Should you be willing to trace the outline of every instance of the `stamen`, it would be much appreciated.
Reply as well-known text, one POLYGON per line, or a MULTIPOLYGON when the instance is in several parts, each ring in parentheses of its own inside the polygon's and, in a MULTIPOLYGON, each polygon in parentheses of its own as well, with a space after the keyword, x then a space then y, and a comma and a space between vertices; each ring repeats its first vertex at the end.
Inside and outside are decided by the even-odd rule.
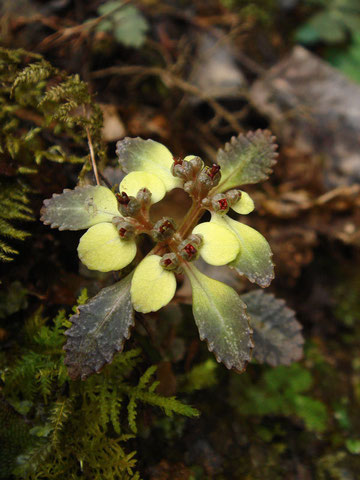
POLYGON ((129 201, 130 203, 130 199, 129 197, 125 192, 121 192, 121 195, 120 193, 116 193, 116 197, 119 203, 119 204, 124 205, 128 205, 129 201))
POLYGON ((184 248, 185 251, 189 256, 193 256, 197 251, 193 245, 189 243, 190 244, 187 244, 184 248))
POLYGON ((166 270, 173 271, 174 273, 178 273, 180 272, 179 267, 179 262, 177 256, 173 253, 167 253, 162 257, 160 261, 160 265, 166 270))
POLYGON ((219 202, 218 203, 220 207, 220 210, 226 210, 228 207, 228 203, 226 199, 221 199, 217 201, 219 202))
POLYGON ((164 217, 157 222, 156 223, 151 231, 151 235, 155 241, 163 241, 169 238, 173 235, 176 230, 176 226, 174 221, 170 218, 164 217))
POLYGON ((207 171, 208 176, 212 179, 214 179, 215 175, 219 172, 221 167, 219 165, 215 164, 213 164, 210 170, 209 168, 207 171))
POLYGON ((168 220, 166 220, 160 227, 159 229, 160 233, 163 233, 169 229, 173 229, 174 231, 174 225, 168 220))

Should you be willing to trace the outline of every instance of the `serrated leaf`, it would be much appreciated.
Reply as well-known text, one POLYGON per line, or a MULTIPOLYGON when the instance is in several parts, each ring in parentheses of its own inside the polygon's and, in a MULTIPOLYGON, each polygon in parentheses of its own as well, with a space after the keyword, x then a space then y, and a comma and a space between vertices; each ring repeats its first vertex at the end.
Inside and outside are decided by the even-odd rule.
POLYGON ((245 275, 251 282, 256 283, 262 287, 267 287, 271 282, 274 277, 274 269, 272 261, 272 251, 267 241, 258 231, 247 225, 232 219, 226 215, 225 216, 213 215, 212 221, 224 226, 231 230, 237 238, 240 244, 240 250, 236 258, 228 265, 236 270, 241 275, 245 275))
POLYGON ((271 294, 267 294, 260 290, 256 290, 241 296, 241 299, 247 304, 247 311, 250 317, 250 324, 253 330, 254 350, 254 358, 261 363, 266 363, 272 366, 284 365, 288 365, 302 358, 304 339, 301 332, 302 328, 301 324, 295 319, 295 312, 287 307, 284 301, 276 298, 271 294))
POLYGON ((73 190, 66 190, 61 194, 54 194, 52 198, 44 200, 44 205, 41 211, 41 220, 47 225, 51 225, 51 228, 59 228, 59 230, 78 230, 85 229, 102 222, 110 222, 114 216, 120 216, 116 197, 108 188, 101 186, 87 186, 85 187, 77 187, 73 190))
POLYGON ((277 147, 275 139, 268 130, 256 130, 258 131, 248 133, 247 135, 241 134, 237 137, 232 137, 231 141, 225 144, 224 149, 220 149, 217 154, 217 162, 221 167, 221 179, 215 191, 222 192, 246 184, 253 184, 267 179, 272 171, 272 167, 276 162, 277 155, 276 151, 277 147))
POLYGON ((134 324, 134 312, 130 295, 132 273, 119 282, 109 287, 103 289, 85 305, 79 307, 79 313, 71 317, 72 327, 64 333, 68 336, 67 342, 64 347, 66 351, 65 364, 67 365, 69 374, 72 379, 80 378, 84 380, 90 375, 97 372, 107 363, 111 362, 115 353, 122 350, 125 341, 130 335, 130 329, 134 324))
POLYGON ((230 287, 201 273, 194 265, 188 264, 185 269, 191 283, 193 295, 193 313, 196 324, 199 330, 200 340, 206 340, 209 350, 213 352, 218 362, 224 363, 227 368, 240 372, 244 370, 251 357, 251 351, 253 347, 247 313, 246 306, 235 291, 230 287))

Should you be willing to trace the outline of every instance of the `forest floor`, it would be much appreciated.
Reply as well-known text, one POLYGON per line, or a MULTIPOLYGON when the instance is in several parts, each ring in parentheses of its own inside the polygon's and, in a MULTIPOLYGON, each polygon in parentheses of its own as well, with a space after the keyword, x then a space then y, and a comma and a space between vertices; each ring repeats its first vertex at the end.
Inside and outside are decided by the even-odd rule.
MULTIPOLYGON (((190 309, 190 292, 184 287, 168 310, 139 319, 126 349, 142 347, 145 365, 157 364, 158 391, 165 396, 175 396, 202 412, 198 418, 166 417, 149 405, 138 413, 138 433, 129 442, 129 451, 136 451, 136 468, 142 478, 161 479, 357 480, 360 476, 360 254, 360 168, 358 115, 350 110, 360 103, 360 86, 327 63, 334 46, 320 35, 308 44, 308 58, 296 38, 304 39, 310 20, 322 6, 310 7, 305 2, 187 1, 142 0, 123 3, 134 8, 118 21, 100 8, 111 2, 66 0, 5 2, 0 16, 0 44, 7 49, 21 49, 41 55, 56 68, 81 77, 103 110, 107 160, 98 165, 104 177, 118 184, 114 143, 125 136, 151 138, 167 146, 175 157, 191 153, 213 162, 217 150, 234 135, 252 130, 269 128, 277 137, 280 157, 269 181, 248 188, 257 208, 246 222, 264 234, 273 249, 277 275, 267 291, 286 301, 303 327, 305 341, 303 359, 293 365, 272 367, 252 362, 241 376, 218 364, 198 337, 190 309)), ((29 181, 31 208, 36 219, 23 227, 31 234, 24 242, 15 241, 19 254, 9 263, 1 263, 0 347, 4 348, 3 373, 22 350, 23 324, 41 307, 45 318, 53 318, 61 308, 69 314, 84 286, 91 295, 112 282, 112 275, 91 273, 80 266, 76 251, 79 232, 57 232, 38 222, 42 200, 76 185, 81 166, 75 163, 58 163, 45 159, 37 167, 37 173, 29 181)), ((67 134, 49 132, 41 137, 46 146, 58 142, 68 154, 87 155, 86 142, 79 146, 67 134)), ((8 182, 17 176, 16 161, 0 153, 0 177, 8 182)), ((189 206, 175 193, 158 209, 172 209, 174 216, 181 217, 189 206)), ((36 127, 39 120, 34 111, 23 109, 21 131, 36 127)), ((2 459, 2 478, 17 478, 9 459, 2 459)), ((335 45, 338 53, 348 54, 351 30, 335 45)), ((250 291, 255 287, 247 281, 237 282, 238 291, 250 291)), ((80 471, 66 478, 96 478, 80 471)), ((11 404, 1 397, 5 408, 2 423, 11 404)), ((14 458, 22 453, 20 443, 11 454, 14 458)), ((0 431, 0 444, 6 440, 3 425, 0 431)), ((92 172, 86 172, 86 182, 93 182, 92 172)), ((26 477, 22 472, 19 478, 48 478, 43 475, 26 477)))

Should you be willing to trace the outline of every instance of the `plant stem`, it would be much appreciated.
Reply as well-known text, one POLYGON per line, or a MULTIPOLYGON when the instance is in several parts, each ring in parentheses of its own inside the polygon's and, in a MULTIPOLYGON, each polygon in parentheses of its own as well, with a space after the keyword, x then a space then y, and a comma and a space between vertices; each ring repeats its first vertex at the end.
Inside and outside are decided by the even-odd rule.
POLYGON ((203 214, 205 210, 201 205, 200 202, 193 202, 191 207, 184 219, 177 232, 177 235, 182 239, 186 238, 191 232, 195 226, 197 222, 203 214))
POLYGON ((95 159, 95 156, 92 141, 89 129, 86 125, 86 130, 89 148, 90 152, 90 156, 93 170, 97 185, 100 185, 100 182, 97 167, 95 159))

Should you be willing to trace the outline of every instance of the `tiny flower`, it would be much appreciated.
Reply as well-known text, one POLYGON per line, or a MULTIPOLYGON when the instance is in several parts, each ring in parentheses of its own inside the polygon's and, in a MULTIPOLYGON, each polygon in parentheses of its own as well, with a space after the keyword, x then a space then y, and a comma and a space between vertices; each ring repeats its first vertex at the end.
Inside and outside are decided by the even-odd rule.
POLYGON ((197 234, 192 234, 178 245, 178 252, 180 256, 185 260, 189 262, 193 262, 195 260, 199 257, 199 250, 202 246, 203 240, 202 236, 197 234))
POLYGON ((176 271, 176 273, 180 273, 179 259, 175 253, 168 253, 162 256, 160 263, 161 265, 165 270, 173 271, 176 271))
POLYGON ((176 225, 173 219, 172 219, 168 217, 164 217, 157 222, 156 222, 153 228, 150 233, 153 239, 158 242, 163 241, 169 238, 173 235, 176 230, 176 225))

